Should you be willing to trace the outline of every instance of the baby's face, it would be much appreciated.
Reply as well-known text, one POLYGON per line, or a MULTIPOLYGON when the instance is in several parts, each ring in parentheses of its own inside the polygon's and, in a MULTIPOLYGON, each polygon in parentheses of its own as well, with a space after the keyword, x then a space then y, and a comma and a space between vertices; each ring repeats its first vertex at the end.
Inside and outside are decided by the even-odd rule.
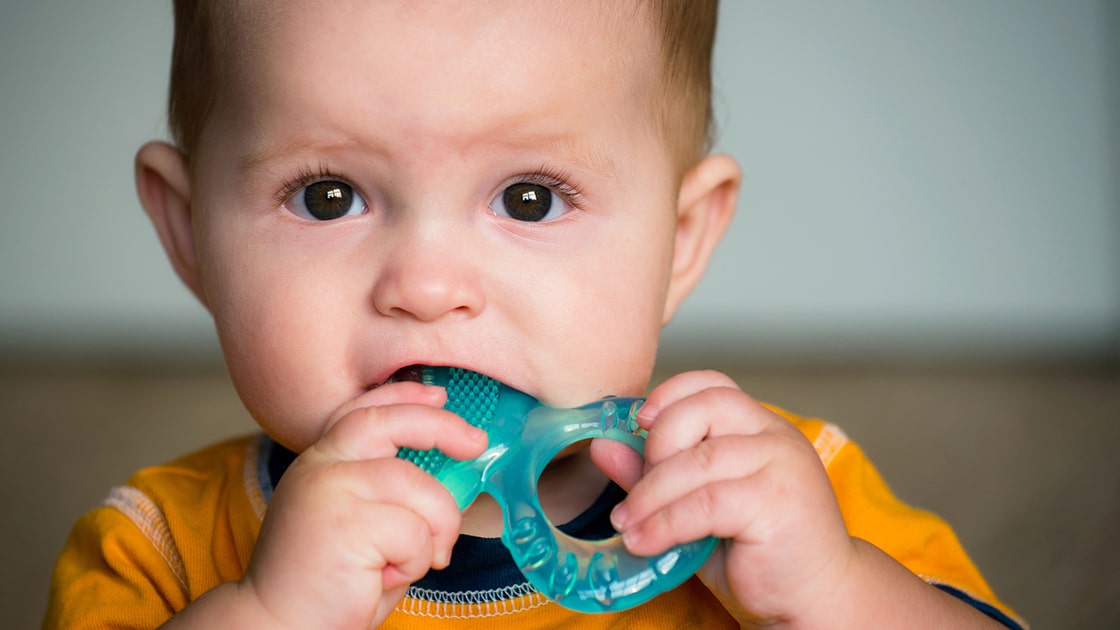
POLYGON ((240 31, 247 39, 225 62, 234 66, 199 145, 192 185, 196 240, 206 300, 216 322, 233 379, 252 414, 279 440, 298 451, 317 439, 332 413, 412 363, 460 366, 482 372, 555 405, 575 405, 610 394, 641 394, 652 370, 660 328, 665 320, 676 217, 675 170, 651 112, 661 62, 651 24, 621 12, 616 3, 511 0, 507 2, 380 2, 335 0, 269 3, 263 19, 247 20, 240 31))

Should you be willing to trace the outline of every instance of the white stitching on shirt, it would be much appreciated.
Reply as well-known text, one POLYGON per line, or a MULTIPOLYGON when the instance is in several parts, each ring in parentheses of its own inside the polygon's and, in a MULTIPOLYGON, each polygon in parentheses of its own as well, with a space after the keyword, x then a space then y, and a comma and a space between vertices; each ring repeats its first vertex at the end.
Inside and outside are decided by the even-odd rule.
POLYGON ((102 505, 118 510, 138 527, 166 563, 183 588, 184 594, 190 593, 187 582, 185 566, 172 537, 165 516, 149 497, 140 490, 129 486, 113 487, 102 505))
POLYGON ((437 591, 411 586, 397 607, 397 611, 407 615, 449 619, 482 618, 513 614, 540 607, 549 603, 548 599, 527 583, 522 583, 497 589, 478 591, 450 592, 437 591))
POLYGON ((814 440, 813 445, 824 467, 827 469, 841 449, 850 441, 845 433, 838 427, 830 423, 826 423, 822 428, 816 439, 814 440))

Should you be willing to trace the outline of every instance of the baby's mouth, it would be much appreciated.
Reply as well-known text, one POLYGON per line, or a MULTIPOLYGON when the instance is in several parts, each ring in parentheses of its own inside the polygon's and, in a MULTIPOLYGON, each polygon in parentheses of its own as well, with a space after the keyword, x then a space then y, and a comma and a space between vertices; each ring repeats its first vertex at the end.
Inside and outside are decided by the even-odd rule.
POLYGON ((400 368, 395 372, 386 380, 385 384, 401 382, 422 382, 424 366, 414 364, 400 368))

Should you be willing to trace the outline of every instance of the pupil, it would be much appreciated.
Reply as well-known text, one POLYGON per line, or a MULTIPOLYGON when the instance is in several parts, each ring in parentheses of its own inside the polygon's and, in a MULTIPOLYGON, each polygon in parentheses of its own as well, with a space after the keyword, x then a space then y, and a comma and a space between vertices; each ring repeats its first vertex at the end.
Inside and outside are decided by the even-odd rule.
POLYGON ((520 183, 509 186, 503 193, 503 204, 508 214, 513 218, 518 220, 535 222, 540 221, 547 216, 552 204, 552 192, 546 187, 538 184, 526 183, 520 183))
POLYGON ((324 181, 309 185, 304 192, 304 198, 307 209, 310 215, 319 220, 331 220, 347 215, 353 203, 353 189, 347 184, 337 181, 324 181))

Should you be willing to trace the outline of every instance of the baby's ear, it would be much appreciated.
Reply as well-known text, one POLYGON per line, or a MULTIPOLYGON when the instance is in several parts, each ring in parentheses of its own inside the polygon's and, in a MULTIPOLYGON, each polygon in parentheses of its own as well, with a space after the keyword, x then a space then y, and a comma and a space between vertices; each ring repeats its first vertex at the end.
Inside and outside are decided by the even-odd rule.
POLYGON ((137 189, 141 203, 153 224, 160 240, 178 276, 205 306, 206 302, 201 286, 191 218, 191 192, 189 168, 186 157, 176 148, 168 143, 155 141, 144 144, 135 157, 135 176, 137 189))
POLYGON ((699 281, 716 246, 725 232, 734 214, 741 182, 741 173, 738 163, 728 155, 709 155, 688 170, 683 177, 679 192, 676 232, 669 288, 662 323, 666 324, 671 320, 680 304, 699 281))

